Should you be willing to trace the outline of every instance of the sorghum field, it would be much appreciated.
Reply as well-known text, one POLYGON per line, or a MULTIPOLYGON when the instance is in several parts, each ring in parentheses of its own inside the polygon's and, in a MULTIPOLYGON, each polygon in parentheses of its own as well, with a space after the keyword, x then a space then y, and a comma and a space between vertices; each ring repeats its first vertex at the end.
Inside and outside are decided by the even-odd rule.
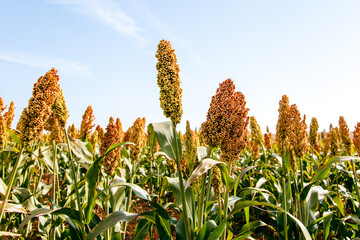
POLYGON ((282 95, 279 105, 276 133, 262 132, 254 116, 249 116, 244 94, 236 90, 231 78, 221 82, 211 100, 209 110, 200 129, 191 129, 190 123, 186 121, 186 133, 181 133, 176 128, 182 118, 182 93, 176 56, 169 41, 161 40, 156 55, 157 83, 160 89, 160 105, 169 121, 160 123, 146 123, 145 118, 139 117, 125 132, 119 118, 110 118, 106 129, 94 124, 95 117, 90 105, 85 112, 79 129, 67 122, 68 112, 60 85, 60 79, 56 69, 52 69, 34 83, 32 95, 16 126, 12 121, 14 117, 14 103, 6 104, 0 97, 0 222, 0 238, 5 239, 162 239, 195 239, 199 240, 236 239, 359 239, 360 195, 358 183, 360 143, 360 122, 351 132, 344 118, 340 115, 338 126, 330 126, 329 131, 320 132, 316 118, 312 118, 309 127, 295 104, 290 105, 289 97, 282 95))

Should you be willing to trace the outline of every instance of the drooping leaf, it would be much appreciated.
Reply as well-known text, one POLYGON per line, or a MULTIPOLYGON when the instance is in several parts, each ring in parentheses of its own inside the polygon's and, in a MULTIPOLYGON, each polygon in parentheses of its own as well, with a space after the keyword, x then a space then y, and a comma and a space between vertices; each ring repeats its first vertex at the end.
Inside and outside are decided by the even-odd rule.
POLYGON ((219 238, 223 233, 226 227, 226 222, 223 223, 216 227, 215 228, 211 233, 208 238, 207 240, 215 240, 219 238))
POLYGON ((14 133, 11 129, 7 128, 7 132, 8 132, 12 140, 16 143, 20 145, 21 144, 20 141, 19 137, 14 133))
POLYGON ((307 229, 302 222, 295 217, 293 215, 286 211, 282 208, 275 205, 267 202, 249 201, 238 201, 234 208, 232 210, 229 214, 227 218, 224 220, 222 221, 225 221, 236 213, 240 211, 246 207, 257 206, 267 206, 272 208, 277 209, 286 214, 299 226, 306 240, 310 240, 312 239, 307 229))
MULTIPOLYGON (((4 210, 6 212, 13 213, 11 212, 16 213, 21 213, 26 214, 28 213, 24 207, 20 204, 15 204, 7 202, 6 202, 4 210)), ((0 207, 3 203, 3 201, 0 201, 0 207)))
POLYGON ((124 186, 130 187, 134 192, 137 196, 145 200, 151 200, 151 198, 148 192, 147 192, 139 186, 135 184, 124 182, 119 182, 117 183, 111 184, 111 185, 104 189, 100 192, 99 191, 98 196, 107 190, 115 187, 124 186))
POLYGON ((210 220, 206 222, 202 227, 197 237, 197 240, 204 240, 208 239, 208 238, 210 234, 213 230, 216 226, 217 228, 216 222, 214 220, 210 220))
POLYGON ((185 189, 194 181, 200 177, 210 169, 214 166, 218 164, 224 164, 225 166, 225 163, 221 162, 208 158, 207 159, 203 159, 197 167, 192 173, 190 177, 188 179, 185 186, 185 189))
POLYGON ((180 138, 173 125, 171 122, 167 121, 168 122, 154 123, 151 124, 153 128, 158 142, 161 148, 168 156, 174 160, 179 162, 181 159, 182 150, 181 146, 181 142, 180 138))
POLYGON ((96 238, 99 235, 119 222, 126 222, 131 220, 135 217, 139 215, 140 214, 134 213, 130 213, 123 211, 117 211, 110 214, 97 224, 87 236, 85 240, 92 240, 96 238))
POLYGON ((18 234, 10 232, 0 231, 0 236, 7 236, 16 237, 20 237, 23 235, 19 234, 18 234))
POLYGON ((151 227, 152 223, 148 219, 142 218, 136 226, 133 237, 134 240, 143 240, 148 234, 149 228, 151 227))

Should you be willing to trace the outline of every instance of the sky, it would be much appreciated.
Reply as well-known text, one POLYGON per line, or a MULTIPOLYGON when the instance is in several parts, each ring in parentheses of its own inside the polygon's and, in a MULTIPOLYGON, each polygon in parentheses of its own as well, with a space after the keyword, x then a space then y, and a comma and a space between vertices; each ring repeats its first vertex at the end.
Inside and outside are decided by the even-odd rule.
POLYGON ((95 115, 95 123, 105 128, 110 117, 120 118, 124 129, 130 127, 137 117, 146 117, 147 123, 167 121, 159 104, 159 89, 156 82, 156 49, 161 39, 169 40, 177 56, 183 93, 183 115, 179 129, 184 131, 186 120, 190 121, 191 128, 200 127, 205 120, 211 99, 220 83, 228 78, 233 80, 237 90, 245 95, 250 116, 255 116, 264 133, 267 126, 275 133, 280 98, 285 94, 290 98, 290 104, 296 104, 302 115, 306 115, 308 126, 312 117, 317 117, 321 130, 329 128, 330 123, 337 127, 339 117, 343 115, 351 131, 360 119, 359 103, 360 77, 360 0, 337 1, 329 0, 305 1, 268 0, 246 1, 202 1, 84 0, 0 0, 0 95, 6 104, 15 103, 15 120, 11 127, 15 127, 23 108, 27 106, 34 82, 53 67, 57 68, 69 113, 68 125, 74 123, 78 128, 87 106, 91 105, 95 115))

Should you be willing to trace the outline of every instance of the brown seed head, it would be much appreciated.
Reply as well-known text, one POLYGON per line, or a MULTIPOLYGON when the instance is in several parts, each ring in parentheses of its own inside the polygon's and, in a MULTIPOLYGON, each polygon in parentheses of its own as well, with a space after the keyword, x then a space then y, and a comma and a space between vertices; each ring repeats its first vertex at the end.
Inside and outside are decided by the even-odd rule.
POLYGON ((251 139, 252 143, 255 143, 261 146, 262 145, 264 140, 263 137, 260 126, 258 124, 254 116, 250 117, 250 123, 251 135, 251 139))
POLYGON ((38 80, 34 85, 33 91, 33 95, 30 99, 27 109, 25 109, 23 113, 24 115, 21 121, 21 133, 20 138, 21 142, 25 145, 29 143, 39 136, 43 130, 47 120, 50 116, 52 112, 51 108, 60 89, 59 81, 59 77, 57 74, 57 70, 53 68, 43 76, 38 79, 38 80))
POLYGON ((340 136, 339 135, 338 128, 336 127, 334 128, 332 128, 329 134, 330 142, 330 146, 331 154, 334 156, 336 156, 339 148, 340 143, 339 140, 340 136))
POLYGON ((360 155, 360 123, 357 123, 356 127, 355 125, 355 130, 353 132, 353 143, 356 151, 357 151, 359 157, 360 155))
POLYGON ((276 140, 278 148, 280 153, 282 153, 282 146, 284 143, 284 148, 285 150, 288 145, 287 129, 289 124, 290 119, 289 112, 290 108, 288 96, 284 95, 283 94, 282 98, 279 103, 279 108, 278 110, 279 114, 276 129, 276 140))
POLYGON ((240 92, 235 92, 230 98, 230 113, 229 120, 231 124, 228 131, 226 132, 222 142, 220 146, 221 152, 221 158, 229 164, 230 164, 237 160, 240 153, 246 146, 248 140, 247 131, 247 127, 249 123, 249 117, 247 116, 249 109, 245 107, 246 103, 244 95, 240 92))
POLYGON ((145 118, 137 118, 133 124, 130 134, 129 141, 135 144, 135 146, 131 146, 130 149, 130 158, 133 160, 137 160, 138 162, 140 154, 146 140, 145 120, 145 118))
POLYGON ((350 135, 350 131, 346 122, 343 116, 340 116, 339 121, 339 132, 341 139, 342 143, 344 146, 345 151, 347 155, 350 155, 351 153, 351 144, 352 144, 350 135))
POLYGON ((82 118, 82 120, 80 128, 80 134, 79 138, 84 140, 87 136, 91 134, 92 128, 96 125, 93 125, 93 120, 94 122, 95 118, 92 107, 90 106, 88 106, 82 118))
MULTIPOLYGON (((103 140, 101 144, 100 151, 101 155, 105 154, 105 153, 109 147, 115 144, 120 142, 119 139, 117 128, 113 121, 112 122, 110 117, 110 120, 105 132, 103 140)), ((108 175, 112 175, 117 166, 118 160, 120 157, 120 152, 115 149, 106 155, 104 160, 103 161, 104 170, 108 175)))
POLYGON ((14 112, 15 108, 14 106, 14 102, 12 101, 8 110, 4 115, 5 121, 6 119, 6 124, 7 128, 11 128, 12 122, 15 115, 14 112))
POLYGON ((182 114, 183 113, 182 106, 182 90, 180 86, 181 80, 180 82, 179 72, 180 70, 178 65, 176 56, 169 41, 161 40, 158 47, 156 55, 155 55, 159 62, 155 65, 158 72, 157 79, 157 83, 160 88, 160 105, 164 112, 165 116, 170 118, 173 123, 180 123, 182 114))
POLYGON ((300 112, 295 104, 294 104, 290 106, 289 115, 289 123, 286 134, 288 137, 290 145, 291 150, 294 152, 295 157, 300 158, 307 152, 308 148, 307 133, 306 134, 307 126, 305 121, 306 119, 305 114, 302 121, 301 119, 300 112))
POLYGON ((122 124, 119 118, 117 118, 116 121, 116 126, 119 134, 119 138, 121 142, 122 141, 124 133, 122 128, 122 124))
POLYGON ((195 135, 193 131, 191 130, 189 121, 186 121, 185 143, 185 158, 188 159, 190 170, 191 171, 192 171, 196 160, 197 147, 195 144, 195 135))
POLYGON ((316 118, 314 116, 311 120, 310 127, 310 131, 309 135, 310 145, 314 147, 314 146, 317 142, 318 138, 318 133, 319 125, 316 118))
POLYGON ((97 124, 96 130, 98 133, 98 142, 100 145, 104 136, 104 129, 100 127, 102 126, 98 125, 97 124))
POLYGON ((271 139, 269 134, 267 133, 265 133, 264 136, 264 145, 266 149, 270 150, 271 148, 271 139))

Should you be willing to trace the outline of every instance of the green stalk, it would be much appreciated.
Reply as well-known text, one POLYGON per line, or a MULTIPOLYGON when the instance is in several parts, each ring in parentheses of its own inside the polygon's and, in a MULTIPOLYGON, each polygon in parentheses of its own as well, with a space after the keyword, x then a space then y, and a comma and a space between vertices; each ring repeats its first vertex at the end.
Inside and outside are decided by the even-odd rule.
POLYGON ((19 165, 22 153, 23 153, 25 147, 21 146, 20 151, 16 159, 16 161, 11 174, 10 180, 7 186, 7 188, 3 202, 0 209, 0 222, 2 219, 6 203, 10 195, 14 182, 15 178, 19 165))
MULTIPOLYGON (((227 219, 228 205, 229 194, 229 190, 228 186, 225 186, 224 199, 223 213, 224 215, 223 219, 227 219)), ((227 235, 226 228, 222 235, 222 239, 225 240, 226 238, 226 233, 227 235)), ((231 174, 232 168, 231 164, 230 162, 229 169, 229 174, 231 174)))
MULTIPOLYGON (((283 176, 282 182, 283 186, 283 200, 284 210, 288 211, 287 210, 287 205, 286 188, 286 176, 287 176, 285 164, 285 159, 284 144, 284 140, 282 143, 282 158, 283 176)), ((284 212, 284 230, 285 240, 288 240, 288 231, 287 220, 287 216, 284 212)))
POLYGON ((199 200, 198 218, 198 225, 197 227, 199 231, 202 227, 203 221, 204 204, 205 192, 206 178, 207 174, 206 173, 202 175, 201 192, 201 194, 198 200, 199 200))
MULTIPOLYGON (((184 214, 184 220, 186 235, 186 239, 189 240, 191 239, 190 228, 188 217, 187 205, 185 197, 185 192, 183 180, 180 165, 180 160, 182 159, 175 159, 176 161, 177 166, 178 170, 178 178, 180 187, 180 191, 181 195, 182 203, 184 214)), ((176 124, 174 122, 173 125, 173 132, 174 136, 177 136, 176 128, 176 124)), ((175 139, 175 149, 178 149, 177 142, 175 139)))
MULTIPOLYGON (((109 214, 109 199, 107 195, 110 193, 109 192, 109 188, 106 192, 107 194, 106 193, 105 208, 105 213, 107 217, 109 214)), ((107 229, 105 232, 105 240, 110 240, 110 229, 107 229)), ((109 185, 109 176, 107 175, 105 179, 105 187, 106 189, 109 185)))
POLYGON ((71 165, 71 169, 72 177, 74 181, 75 188, 76 198, 77 205, 80 217, 80 222, 83 223, 84 223, 84 218, 81 204, 80 199, 80 195, 79 193, 77 180, 75 167, 74 164, 74 160, 73 158, 71 149, 68 135, 66 131, 64 131, 65 133, 67 143, 69 150, 68 154, 69 154, 70 161, 71 165))
POLYGON ((351 163, 353 171, 354 179, 356 190, 357 195, 358 199, 359 202, 360 200, 360 193, 358 183, 358 179, 356 171, 356 166, 354 161, 352 160, 351 159, 351 163))
MULTIPOLYGON (((56 191, 57 172, 57 161, 56 156, 57 152, 56 145, 55 141, 53 141, 53 176, 53 200, 52 209, 54 209, 54 204, 57 204, 56 191)), ((54 240, 56 239, 56 234, 55 227, 53 227, 51 238, 54 240)), ((52 222, 54 223, 56 219, 56 218, 53 214, 52 216, 52 222)))
MULTIPOLYGON (((132 189, 130 188, 128 188, 128 195, 126 205, 126 212, 129 212, 130 210, 132 199, 132 189)), ((133 161, 132 168, 132 172, 130 178, 130 183, 133 183, 134 181, 136 170, 135 171, 136 164, 135 166, 136 162, 137 161, 133 161)), ((125 240, 126 231, 128 222, 125 222, 124 225, 123 234, 122 239, 125 240)))

